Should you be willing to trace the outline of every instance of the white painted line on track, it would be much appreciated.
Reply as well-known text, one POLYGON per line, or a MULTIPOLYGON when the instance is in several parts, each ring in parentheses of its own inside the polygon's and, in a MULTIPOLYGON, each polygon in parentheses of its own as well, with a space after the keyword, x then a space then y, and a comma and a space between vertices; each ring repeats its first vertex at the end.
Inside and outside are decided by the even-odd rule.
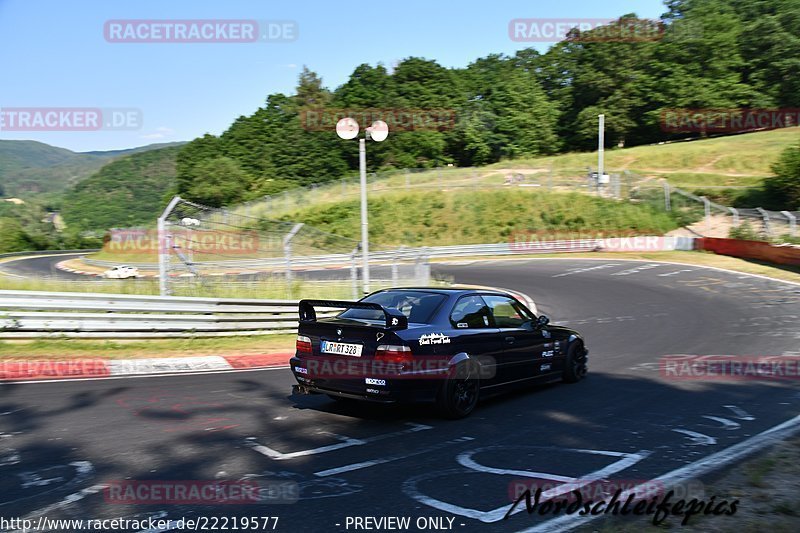
POLYGON ((740 424, 727 418, 707 415, 702 415, 702 417, 713 421, 718 422, 727 430, 735 430, 740 428, 741 426, 740 424))
MULTIPOLYGON (((471 460, 471 455, 480 451, 515 448, 547 449, 550 447, 534 446, 490 446, 459 454, 457 461, 470 470, 465 471, 451 470, 430 473, 412 477, 403 484, 403 492, 418 502, 443 511, 487 523, 500 522, 509 510, 510 504, 488 511, 483 511, 467 508, 439 500, 421 493, 417 487, 419 481, 441 476, 445 474, 473 474, 487 473, 505 475, 522 475, 526 477, 536 477, 540 475, 556 477, 552 474, 548 474, 526 471, 494 469, 480 465, 471 460)), ((563 448, 557 451, 605 455, 621 458, 607 466, 591 473, 576 478, 563 476, 556 476, 563 479, 565 483, 542 493, 542 499, 550 499, 577 489, 592 482, 603 479, 628 468, 647 457, 651 452, 644 450, 634 453, 610 452, 612 451, 563 448)), ((511 514, 523 511, 525 507, 518 507, 511 514)))
POLYGON ((737 418, 741 420, 750 421, 755 420, 755 417, 751 415, 741 408, 737 406, 733 405, 724 405, 724 407, 730 410, 735 414, 737 418))
POLYGON ((471 441, 475 438, 466 436, 416 449, 412 452, 375 459, 347 465, 317 472, 313 475, 320 477, 326 477, 343 473, 362 469, 390 462, 404 459, 438 450, 450 445, 471 441))
POLYGON ((256 442, 254 436, 248 439, 247 444, 255 451, 275 460, 287 460, 312 455, 316 455, 349 447, 363 445, 378 441, 401 436, 425 430, 433 429, 433 427, 421 424, 411 423, 407 423, 409 429, 392 432, 359 439, 333 434, 328 434, 342 442, 311 449, 283 453, 256 442))
POLYGON ((672 429, 672 431, 686 435, 690 440, 689 445, 693 446, 700 445, 714 445, 718 442, 715 438, 701 433, 685 429, 672 429))
POLYGON ((353 446, 366 444, 365 441, 351 438, 334 434, 329 434, 334 438, 341 441, 337 444, 333 444, 311 449, 285 453, 280 452, 264 445, 253 443, 251 446, 253 450, 275 460, 286 460, 329 452, 353 446))
MULTIPOLYGON (((766 430, 746 440, 687 465, 662 475, 645 484, 660 482, 668 486, 700 477, 741 459, 761 449, 776 443, 791 436, 800 430, 800 415, 766 430)), ((582 516, 566 515, 527 529, 521 530, 517 533, 536 533, 565 532, 583 526, 600 517, 593 515, 582 516)), ((624 501, 630 494, 634 494, 641 485, 621 493, 619 500, 624 501)))

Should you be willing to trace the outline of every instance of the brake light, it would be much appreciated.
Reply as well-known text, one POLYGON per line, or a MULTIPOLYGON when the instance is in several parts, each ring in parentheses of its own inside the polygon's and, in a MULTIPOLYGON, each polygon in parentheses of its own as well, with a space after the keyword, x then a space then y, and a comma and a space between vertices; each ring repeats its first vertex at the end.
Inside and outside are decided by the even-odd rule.
POLYGON ((401 345, 379 345, 376 350, 375 358, 390 363, 410 363, 412 359, 412 355, 410 347, 401 345))
POLYGON ((296 342, 296 350, 298 354, 312 354, 312 346, 311 339, 306 336, 298 335, 296 342))

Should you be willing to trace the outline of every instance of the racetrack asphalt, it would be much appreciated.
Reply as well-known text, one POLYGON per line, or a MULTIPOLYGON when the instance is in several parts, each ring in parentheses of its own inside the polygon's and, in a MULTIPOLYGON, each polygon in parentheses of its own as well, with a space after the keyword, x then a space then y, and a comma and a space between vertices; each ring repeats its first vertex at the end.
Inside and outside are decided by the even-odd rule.
POLYGON ((13 259, 0 263, 0 271, 16 277, 46 277, 69 280, 74 280, 91 279, 92 277, 64 271, 56 268, 56 264, 62 261, 73 259, 86 255, 85 253, 81 254, 68 253, 42 256, 33 256, 17 259, 13 259))
MULTIPOLYGON (((102 277, 61 270, 56 265, 61 262, 85 256, 86 254, 67 253, 55 255, 25 257, 0 263, 0 271, 16 277, 31 278, 47 278, 63 280, 106 282, 102 277)), ((346 266, 335 268, 299 270, 292 271, 295 279, 327 279, 350 280, 350 268, 346 266)), ((285 271, 278 269, 268 272, 255 272, 240 274, 229 274, 228 277, 234 277, 243 281, 260 279, 265 275, 283 276, 285 271)), ((391 266, 373 265, 370 270, 373 279, 391 279, 391 266)), ((413 277, 413 264, 405 263, 398 266, 399 276, 413 277)), ((154 279, 150 278, 129 279, 124 281, 131 283, 139 281, 154 279)), ((185 274, 186 270, 180 270, 176 268, 176 272, 185 274)), ((356 271, 360 279, 360 266, 356 271)))
POLYGON ((353 531, 347 517, 386 516, 438 519, 460 531, 517 531, 544 524, 545 518, 523 512, 501 519, 511 504, 510 484, 539 474, 579 480, 601 471, 614 480, 649 480, 725 450, 798 415, 800 395, 796 381, 679 381, 659 375, 658 359, 669 354, 720 355, 800 355, 800 286, 707 268, 640 261, 567 259, 494 262, 469 261, 433 267, 458 283, 499 286, 529 294, 554 323, 575 327, 585 336, 590 352, 590 376, 579 384, 536 387, 484 401, 470 417, 456 421, 439 420, 427 406, 342 405, 325 397, 291 396, 292 376, 287 368, 206 374, 0 385, 0 514, 5 517, 104 518, 280 517, 275 531, 353 531), (296 503, 198 505, 165 503, 137 504, 109 502, 106 486, 122 480, 246 480, 299 491, 296 503))

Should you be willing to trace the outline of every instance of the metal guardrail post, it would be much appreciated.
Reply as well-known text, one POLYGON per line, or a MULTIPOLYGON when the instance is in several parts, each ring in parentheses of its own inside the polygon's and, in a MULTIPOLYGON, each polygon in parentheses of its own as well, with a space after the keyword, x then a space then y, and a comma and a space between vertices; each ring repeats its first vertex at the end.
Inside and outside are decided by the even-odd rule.
POLYGON ((397 286, 398 281, 399 277, 398 270, 398 262, 400 259, 400 253, 402 253, 398 250, 392 254, 391 272, 392 286, 397 286))
POLYGON ((789 221, 790 227, 790 234, 791 236, 795 236, 796 232, 796 216, 791 213, 792 212, 786 211, 782 211, 781 214, 785 216, 789 221))
POLYGON ((711 203, 709 199, 704 196, 700 196, 700 199, 703 201, 704 205, 706 225, 706 230, 710 232, 711 226, 711 203))
POLYGON ((303 226, 303 223, 297 223, 292 229, 283 239, 283 247, 286 266, 286 271, 287 293, 290 299, 292 296, 292 273, 291 250, 291 240, 303 226))
POLYGON ((762 217, 765 232, 767 236, 771 236, 770 216, 768 212, 762 208, 758 207, 756 209, 762 217))
POLYGON ((738 226, 740 221, 739 211, 735 208, 731 207, 727 207, 731 212, 733 216, 733 222, 735 226, 738 226))
POLYGON ((357 259, 358 253, 360 248, 358 245, 352 252, 350 257, 351 265, 350 269, 352 285, 352 298, 354 301, 359 299, 358 282, 357 259))
POLYGON ((166 296, 170 294, 168 283, 169 265, 169 260, 172 248, 171 236, 168 230, 168 223, 167 218, 177 204, 182 199, 178 196, 174 196, 168 204, 162 214, 157 220, 158 244, 159 284, 159 292, 161 296, 166 296))

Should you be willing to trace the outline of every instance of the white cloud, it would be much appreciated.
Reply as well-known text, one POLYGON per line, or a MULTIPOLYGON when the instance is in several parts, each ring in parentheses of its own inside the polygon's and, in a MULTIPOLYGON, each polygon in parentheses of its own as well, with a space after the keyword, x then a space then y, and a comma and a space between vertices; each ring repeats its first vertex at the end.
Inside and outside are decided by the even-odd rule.
POLYGON ((174 130, 164 126, 159 127, 152 133, 140 135, 140 138, 147 139, 163 139, 171 136, 174 134, 174 130))

